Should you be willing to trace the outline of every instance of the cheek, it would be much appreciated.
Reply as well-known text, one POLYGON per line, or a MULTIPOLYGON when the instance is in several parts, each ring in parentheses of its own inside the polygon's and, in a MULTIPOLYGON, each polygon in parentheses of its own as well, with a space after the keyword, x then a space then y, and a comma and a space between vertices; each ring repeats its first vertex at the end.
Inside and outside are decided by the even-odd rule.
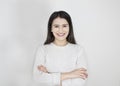
POLYGON ((56 32, 53 30, 51 30, 51 31, 54 37, 55 35, 56 37, 56 32))
POLYGON ((51 28, 51 32, 55 32, 54 33, 58 31, 58 29, 56 28, 51 28))
POLYGON ((65 32, 69 33, 69 28, 67 28, 66 27, 65 32))

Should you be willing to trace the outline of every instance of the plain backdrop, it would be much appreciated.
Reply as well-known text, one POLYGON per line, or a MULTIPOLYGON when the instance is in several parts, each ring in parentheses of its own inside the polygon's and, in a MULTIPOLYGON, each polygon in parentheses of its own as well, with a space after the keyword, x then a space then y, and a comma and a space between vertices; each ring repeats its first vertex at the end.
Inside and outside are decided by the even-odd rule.
POLYGON ((32 82, 32 70, 34 62, 35 56, 35 52, 38 46, 44 42, 46 38, 47 25, 48 19, 51 13, 57 10, 64 10, 70 14, 72 18, 74 29, 75 36, 78 43, 79 44, 81 44, 85 48, 87 56, 88 62, 88 69, 89 77, 86 86, 120 86, 120 31, 120 0, 0 0, 0 86, 35 86, 32 82))

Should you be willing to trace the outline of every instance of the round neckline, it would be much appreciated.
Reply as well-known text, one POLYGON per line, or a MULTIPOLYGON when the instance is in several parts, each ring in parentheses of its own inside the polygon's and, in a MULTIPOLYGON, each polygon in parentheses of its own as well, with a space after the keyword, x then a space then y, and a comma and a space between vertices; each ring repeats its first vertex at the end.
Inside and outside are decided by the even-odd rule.
POLYGON ((64 48, 66 47, 70 44, 69 41, 66 45, 62 46, 56 45, 56 44, 52 42, 51 45, 52 45, 59 48, 64 48))

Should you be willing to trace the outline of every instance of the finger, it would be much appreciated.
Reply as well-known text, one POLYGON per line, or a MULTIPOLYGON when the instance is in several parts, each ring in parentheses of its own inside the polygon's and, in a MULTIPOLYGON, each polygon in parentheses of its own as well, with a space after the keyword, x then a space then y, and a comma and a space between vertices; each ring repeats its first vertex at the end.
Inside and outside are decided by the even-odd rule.
POLYGON ((46 68, 47 67, 42 66, 38 66, 38 69, 43 72, 47 73, 48 72, 46 68))
POLYGON ((78 69, 82 71, 87 71, 87 69, 83 68, 78 69))
POLYGON ((85 79, 86 79, 85 75, 84 74, 80 74, 80 78, 85 79))
POLYGON ((43 68, 42 67, 38 67, 38 70, 43 71, 43 68))
POLYGON ((42 65, 38 65, 38 68, 44 67, 42 65))
POLYGON ((83 71, 85 72, 81 71, 83 72, 75 73, 78 74, 80 76, 82 76, 86 78, 88 77, 88 76, 87 72, 83 71))
POLYGON ((87 72, 82 70, 79 70, 75 71, 75 74, 79 74, 78 75, 86 73, 87 72))
POLYGON ((40 66, 37 67, 40 71, 41 67, 40 66))
POLYGON ((43 68, 38 69, 43 72, 47 72, 47 70, 43 68))
POLYGON ((42 65, 37 65, 40 67, 45 67, 42 65))
POLYGON ((47 69, 46 71, 45 69, 44 72, 48 73, 47 69))
POLYGON ((87 78, 88 74, 86 71, 85 71, 79 71, 79 74, 84 74, 87 78))
POLYGON ((87 73, 83 73, 86 78, 88 77, 88 74, 87 73))
POLYGON ((44 71, 46 69, 42 66, 38 66, 38 70, 44 71))
POLYGON ((42 66, 38 66, 38 70, 39 69, 45 68, 42 66))

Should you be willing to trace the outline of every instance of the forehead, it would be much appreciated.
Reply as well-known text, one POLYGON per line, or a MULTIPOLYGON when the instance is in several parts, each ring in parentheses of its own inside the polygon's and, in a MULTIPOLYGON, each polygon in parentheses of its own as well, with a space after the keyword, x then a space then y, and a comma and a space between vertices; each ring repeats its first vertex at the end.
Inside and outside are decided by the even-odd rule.
POLYGON ((64 24, 68 24, 67 20, 63 18, 58 17, 54 19, 52 24, 59 24, 57 25, 61 24, 59 25, 64 24))

